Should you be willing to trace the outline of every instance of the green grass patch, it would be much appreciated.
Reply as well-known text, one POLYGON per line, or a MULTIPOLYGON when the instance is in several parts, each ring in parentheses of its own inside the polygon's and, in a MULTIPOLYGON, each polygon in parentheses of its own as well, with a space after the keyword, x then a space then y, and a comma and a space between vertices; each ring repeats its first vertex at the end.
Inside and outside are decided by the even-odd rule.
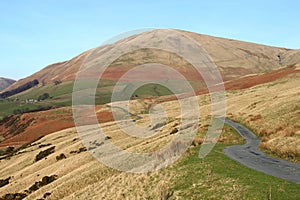
MULTIPOLYGON (((169 190, 176 192, 176 195, 183 199, 279 199, 300 199, 300 185, 277 178, 248 168, 229 158, 223 153, 223 149, 234 144, 229 143, 225 144, 217 144, 213 150, 204 159, 200 159, 198 155, 200 147, 193 148, 173 166, 173 170, 180 172, 173 180, 169 190)), ((232 129, 233 136, 237 134, 232 129)))
MULTIPOLYGON (((52 106, 61 107, 72 106, 72 96, 74 84, 74 81, 67 81, 59 84, 50 83, 46 85, 35 87, 13 96, 8 99, 0 100, 0 119, 6 116, 13 114, 15 110, 19 109, 20 110, 28 111, 37 109, 39 107, 48 107, 52 106), (38 100, 43 94, 49 94, 49 98, 39 102, 31 103, 25 103, 26 99, 31 99, 38 100)), ((164 86, 157 84, 145 84, 134 91, 131 96, 138 98, 153 97, 171 95, 175 93, 175 92, 164 86)), ((112 98, 112 93, 115 89, 116 82, 112 80, 100 80, 97 86, 95 97, 95 104, 100 105, 105 104, 111 102, 112 98)), ((76 86, 77 90, 81 91, 86 89, 93 88, 94 80, 85 80, 80 82, 76 82, 76 86)), ((170 85, 176 86, 176 93, 183 93, 187 92, 187 88, 183 87, 184 84, 179 80, 175 81, 169 80, 165 80, 170 85)), ((115 92, 120 92, 123 94, 130 91, 131 84, 124 83, 120 91, 116 90, 115 92)), ((198 83, 194 82, 190 82, 193 88, 198 83)), ((87 100, 87 104, 94 103, 87 100)))
POLYGON ((154 96, 161 96, 172 95, 173 93, 172 91, 164 86, 157 84, 147 84, 140 87, 135 91, 133 95, 138 95, 139 97, 154 96))

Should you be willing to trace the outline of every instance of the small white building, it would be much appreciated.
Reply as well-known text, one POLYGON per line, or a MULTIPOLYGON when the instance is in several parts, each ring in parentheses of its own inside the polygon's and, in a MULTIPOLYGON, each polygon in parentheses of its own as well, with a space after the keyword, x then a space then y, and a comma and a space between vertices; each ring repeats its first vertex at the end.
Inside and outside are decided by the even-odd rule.
POLYGON ((34 103, 39 102, 37 100, 33 99, 26 99, 26 103, 34 103))

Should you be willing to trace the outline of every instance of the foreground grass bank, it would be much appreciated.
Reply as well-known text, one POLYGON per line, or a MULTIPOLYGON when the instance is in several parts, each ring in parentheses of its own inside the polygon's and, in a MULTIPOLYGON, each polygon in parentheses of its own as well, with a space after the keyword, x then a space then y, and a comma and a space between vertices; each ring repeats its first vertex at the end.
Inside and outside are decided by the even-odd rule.
MULTIPOLYGON (((134 174, 116 171, 101 164, 86 151, 84 151, 74 128, 48 135, 29 146, 7 160, 0 160, 0 179, 5 180, 10 176, 9 184, 0 188, 0 198, 7 194, 23 193, 27 195, 26 199, 40 199, 47 194, 47 199, 169 199, 260 199, 300 199, 300 185, 276 178, 247 168, 225 156, 222 150, 227 146, 244 143, 243 139, 235 132, 227 126, 225 126, 219 142, 206 158, 200 159, 198 155, 200 146, 191 148, 177 161, 172 165, 155 172, 144 174, 134 174), (42 181, 43 177, 51 177, 55 177, 54 181, 39 187, 27 194, 26 191, 36 183, 42 181), (41 160, 35 161, 37 154, 55 146, 55 151, 41 160), (64 159, 56 159, 64 153, 64 159)), ((148 142, 153 146, 171 137, 168 133, 165 137, 160 136, 162 141, 152 140, 148 142)), ((120 141, 129 141, 124 138, 119 138, 120 141)), ((132 145, 142 146, 132 141, 132 145)), ((117 133, 113 138, 118 137, 117 133)), ((198 137, 202 136, 201 132, 198 137)))
POLYGON ((170 189, 176 191, 179 198, 186 199, 279 199, 277 200, 286 199, 300 199, 300 185, 293 183, 255 171, 236 162, 227 157, 223 153, 223 149, 229 144, 218 144, 208 156, 203 159, 199 159, 198 154, 199 148, 192 149, 190 153, 191 155, 184 158, 177 164, 174 170, 180 171, 181 175, 174 179, 172 186, 170 189))

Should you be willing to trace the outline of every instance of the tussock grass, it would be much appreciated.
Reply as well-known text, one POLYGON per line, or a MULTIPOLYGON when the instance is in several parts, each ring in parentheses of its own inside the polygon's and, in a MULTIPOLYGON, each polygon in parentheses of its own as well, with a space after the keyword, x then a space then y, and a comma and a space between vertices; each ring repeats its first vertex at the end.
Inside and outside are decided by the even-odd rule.
POLYGON ((300 104, 299 106, 300 98, 300 74, 295 74, 288 77, 275 81, 270 88, 270 83, 259 85, 249 89, 233 93, 229 92, 227 104, 228 106, 228 117, 229 117, 244 124, 256 133, 262 140, 260 147, 273 155, 296 162, 300 162, 300 133, 299 135, 300 127, 300 104))
MULTIPOLYGON (((300 199, 299 192, 300 186, 247 168, 228 158, 223 153, 223 149, 229 145, 244 143, 243 139, 229 127, 225 126, 216 146, 210 154, 204 159, 198 158, 199 146, 203 141, 210 122, 210 95, 201 95, 198 100, 201 107, 201 117, 199 117, 199 129, 193 144, 183 156, 172 165, 155 172, 143 174, 134 174, 121 172, 109 168, 98 162, 87 150, 78 139, 75 129, 69 129, 48 135, 24 149, 24 153, 14 155, 8 160, 1 160, 0 165, 1 179, 12 177, 9 184, 0 189, 0 197, 9 194, 20 194, 37 182, 41 181, 41 177, 49 176, 53 174, 57 175, 58 179, 42 187, 28 195, 26 199, 42 199, 46 193, 48 199, 156 199, 259 199, 300 199), (37 162, 32 162, 41 150, 39 144, 50 144, 55 145, 55 152, 37 162), (64 154, 66 158, 57 162, 56 157, 64 154)), ((264 92, 269 85, 262 85, 248 90, 229 92, 227 101, 229 117, 240 121, 256 132, 263 140, 262 147, 283 157, 287 155, 289 159, 297 160, 299 153, 299 109, 296 105, 299 101, 299 78, 294 78, 288 81, 277 83, 268 88, 270 92, 264 92)), ((166 110, 167 119, 165 126, 151 137, 144 139, 139 139, 129 136, 120 130, 115 122, 103 123, 103 130, 110 139, 101 141, 96 140, 94 144, 105 142, 111 142, 123 149, 134 152, 152 152, 163 147, 172 141, 173 137, 181 131, 180 122, 180 110, 176 103, 168 102, 161 104, 166 110), (169 135, 176 128, 179 132, 169 135)), ((133 100, 130 106, 131 112, 142 117, 134 123, 140 126, 149 127, 149 118, 146 113, 140 112, 140 108, 148 109, 154 104, 156 100, 146 100, 142 105, 139 100, 133 100)), ((173 144, 172 149, 177 150, 181 142, 173 144)))
MULTIPOLYGON (((39 199, 48 193, 47 199, 167 199, 247 199, 251 198, 260 199, 264 198, 268 194, 270 183, 272 188, 271 192, 274 199, 279 199, 285 197, 291 199, 298 198, 296 190, 299 190, 299 185, 290 183, 246 168, 228 158, 222 153, 222 149, 228 145, 243 143, 243 139, 228 126, 225 126, 218 144, 214 150, 204 159, 199 159, 198 156, 199 147, 190 147, 183 157, 182 157, 172 165, 159 171, 145 174, 133 174, 117 171, 109 168, 101 164, 92 157, 88 152, 84 152, 73 154, 66 154, 67 158, 57 162, 56 157, 65 152, 69 152, 83 148, 79 140, 74 140, 76 133, 71 129, 59 132, 46 136, 35 143, 40 144, 55 144, 56 150, 53 154, 49 155, 47 160, 43 159, 33 164, 32 160, 41 149, 36 145, 30 146, 25 154, 14 155, 10 160, 6 160, 0 163, 1 168, 0 173, 4 176, 12 175, 11 185, 7 185, 0 189, 0 196, 7 194, 15 194, 20 193, 29 188, 37 182, 41 181, 41 177, 48 176, 52 174, 56 174, 58 179, 28 194, 27 199, 39 199), (275 188, 281 189, 278 192, 275 188), (10 171, 6 171, 9 167, 10 171)), ((169 133, 173 126, 170 124, 164 135, 157 135, 162 138, 160 140, 150 139, 148 145, 154 146, 163 141, 168 141, 168 138, 173 137, 169 133)), ((146 150, 148 146, 132 140, 132 150, 146 150)), ((200 129, 197 138, 201 140, 204 138, 205 125, 200 129)), ((115 128, 112 126, 106 126, 112 129, 115 128)), ((174 144, 175 149, 178 147, 174 144)))

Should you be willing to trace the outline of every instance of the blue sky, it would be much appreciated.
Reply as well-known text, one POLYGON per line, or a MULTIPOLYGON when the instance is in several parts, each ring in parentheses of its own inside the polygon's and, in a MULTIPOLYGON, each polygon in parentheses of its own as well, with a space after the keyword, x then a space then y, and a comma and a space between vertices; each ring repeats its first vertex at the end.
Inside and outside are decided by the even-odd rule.
POLYGON ((108 39, 123 32, 143 28, 176 28, 216 36, 230 38, 276 46, 300 49, 300 19, 299 15, 300 5, 299 1, 286 0, 255 0, 249 1, 237 0, 215 1, 188 0, 184 1, 168 0, 135 1, 131 0, 108 1, 94 0, 40 0, 12 1, 0 0, 0 70, 0 77, 7 77, 17 79, 25 77, 53 63, 69 59, 88 49, 99 46, 108 39))

